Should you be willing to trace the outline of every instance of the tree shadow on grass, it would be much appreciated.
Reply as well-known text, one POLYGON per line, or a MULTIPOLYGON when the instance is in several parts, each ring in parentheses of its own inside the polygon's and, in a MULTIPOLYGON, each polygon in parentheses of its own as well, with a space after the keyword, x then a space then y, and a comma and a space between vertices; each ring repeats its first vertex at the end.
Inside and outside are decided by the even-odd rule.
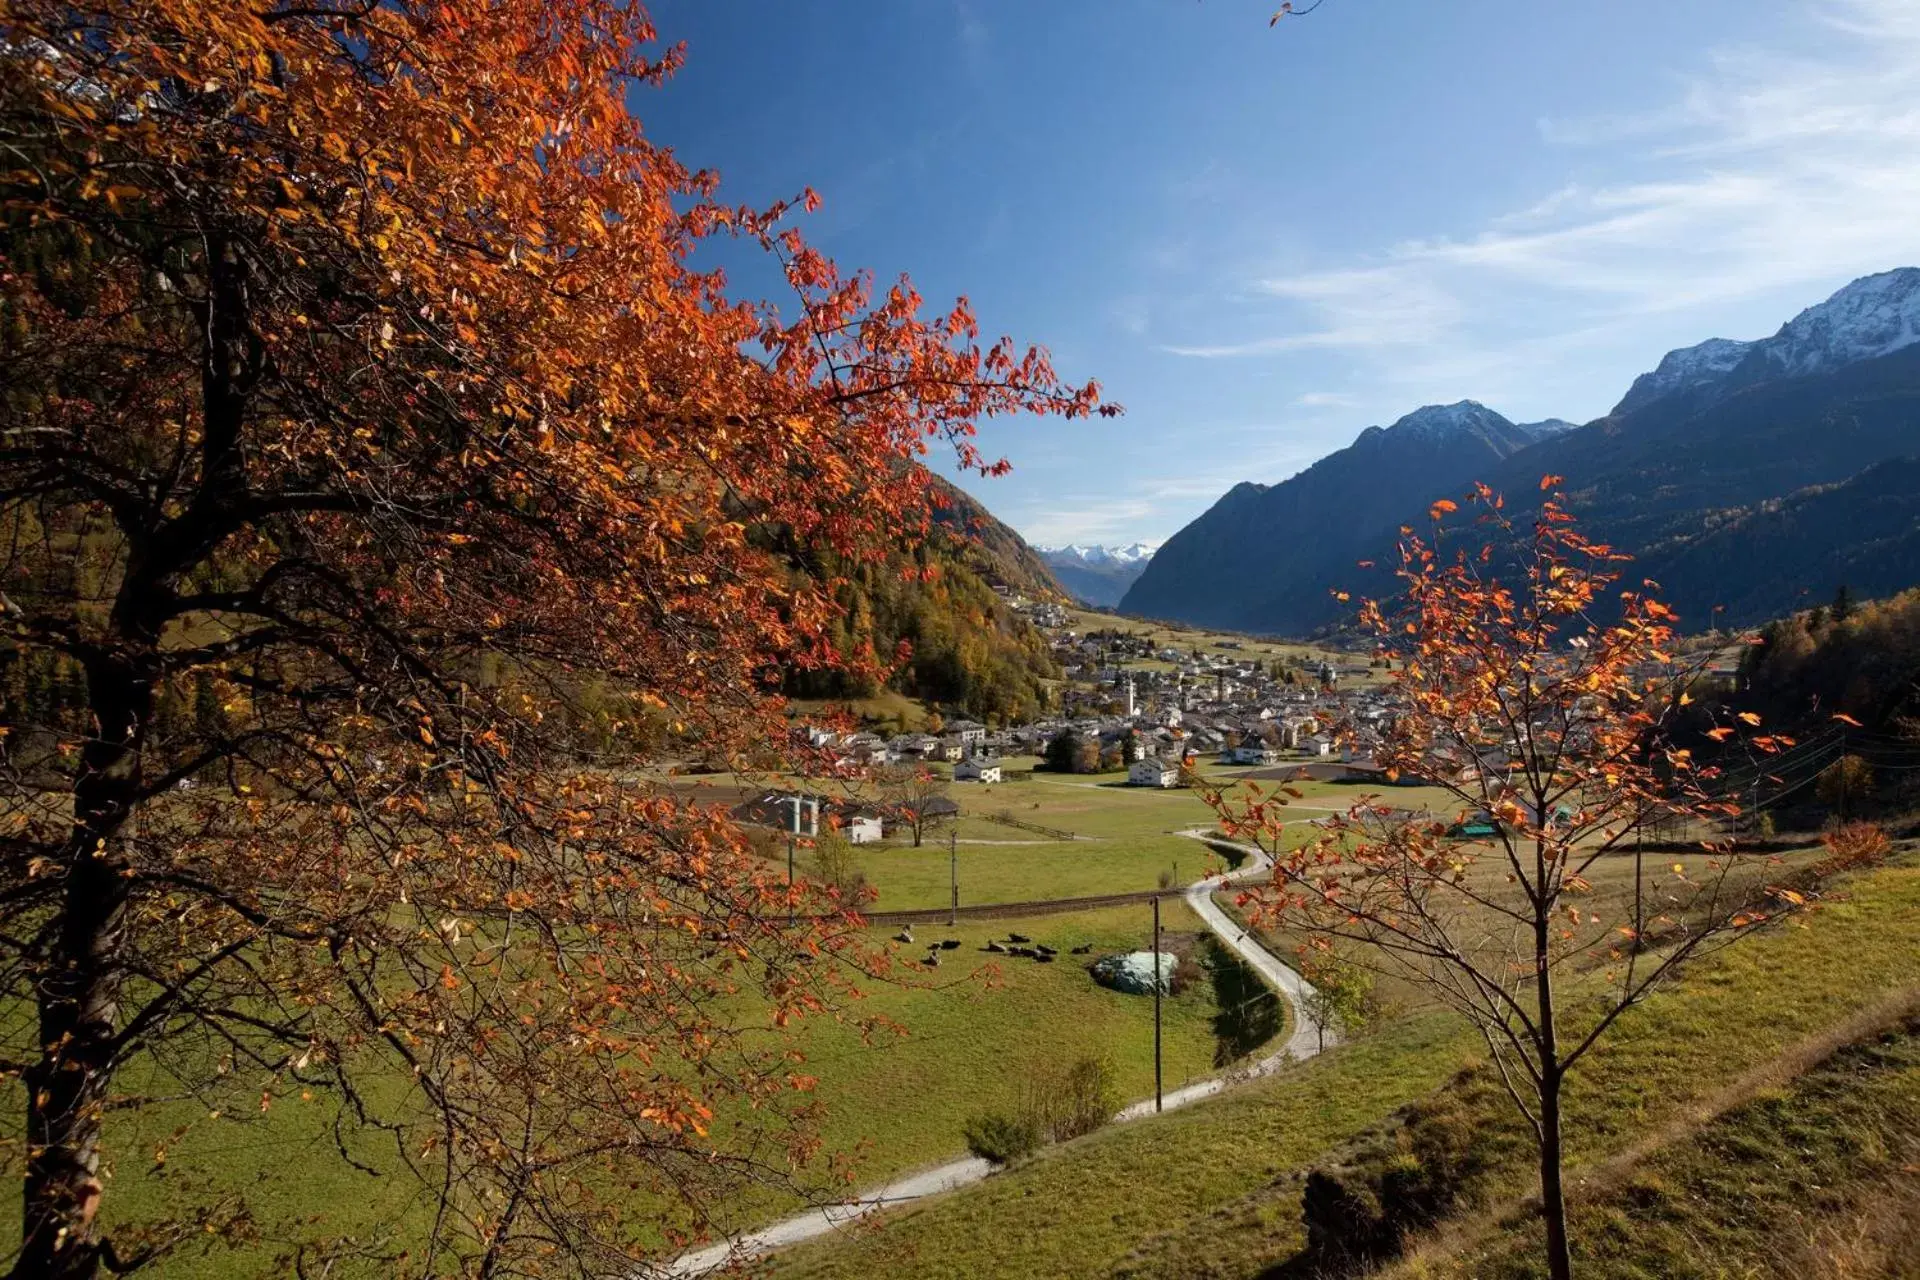
POLYGON ((1285 1026, 1281 1002, 1277 994, 1261 980, 1255 970, 1213 938, 1206 939, 1206 964, 1218 1009, 1212 1022, 1215 1041, 1214 1066, 1224 1067, 1245 1057, 1277 1036, 1285 1026))

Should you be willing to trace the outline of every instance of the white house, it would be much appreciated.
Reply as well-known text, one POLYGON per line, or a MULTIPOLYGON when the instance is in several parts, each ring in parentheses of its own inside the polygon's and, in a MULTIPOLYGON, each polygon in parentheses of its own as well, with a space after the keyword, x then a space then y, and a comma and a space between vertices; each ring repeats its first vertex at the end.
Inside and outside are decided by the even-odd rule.
POLYGON ((1279 754, 1275 749, 1260 742, 1252 742, 1229 748, 1222 756, 1221 763, 1228 765, 1248 765, 1269 766, 1279 763, 1279 754))
POLYGON ((1134 762, 1129 768, 1128 785, 1153 787, 1163 789, 1174 788, 1179 782, 1179 771, 1177 766, 1164 760, 1150 758, 1134 762))
POLYGON ((1300 747, 1306 754, 1322 757, 1331 755, 1334 748, 1333 740, 1327 737, 1319 735, 1314 735, 1300 740, 1300 747))
POLYGON ((884 835, 883 821, 878 815, 862 815, 849 818, 844 832, 849 843, 857 845, 875 843, 883 839, 884 835))
POLYGON ((987 735, 987 730, 984 724, 968 720, 957 720, 946 725, 945 736, 956 739, 962 746, 971 748, 984 742, 987 735))
POLYGON ((953 770, 953 778, 954 782, 975 781, 983 783, 1001 783, 1003 769, 1002 762, 996 758, 973 756, 955 763, 953 770))

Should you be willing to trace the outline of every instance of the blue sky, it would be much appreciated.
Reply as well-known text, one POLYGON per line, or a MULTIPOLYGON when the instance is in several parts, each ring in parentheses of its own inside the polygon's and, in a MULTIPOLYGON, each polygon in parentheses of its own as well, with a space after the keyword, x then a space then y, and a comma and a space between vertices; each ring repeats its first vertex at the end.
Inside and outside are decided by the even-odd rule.
POLYGON ((1064 374, 1095 377, 1129 412, 1118 421, 983 423, 983 447, 1015 464, 1008 478, 962 482, 1033 542, 1164 539, 1240 479, 1274 482, 1421 404, 1475 398, 1517 420, 1598 417, 1666 350, 1713 336, 1759 338, 1859 274, 1920 262, 1920 0, 1330 0, 1313 16, 1266 26, 1276 0, 667 0, 652 7, 665 36, 688 42, 688 66, 668 89, 637 100, 648 130, 694 164, 717 169, 730 199, 758 204, 811 185, 826 202, 805 233, 843 265, 910 275, 933 303, 968 293, 988 331, 1048 345, 1064 374))

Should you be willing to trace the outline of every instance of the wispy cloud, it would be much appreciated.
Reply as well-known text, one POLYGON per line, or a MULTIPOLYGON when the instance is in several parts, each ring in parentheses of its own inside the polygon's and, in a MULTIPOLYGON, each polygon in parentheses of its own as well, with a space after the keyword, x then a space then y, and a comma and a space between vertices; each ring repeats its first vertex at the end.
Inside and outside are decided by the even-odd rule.
POLYGON ((1311 464, 1324 450, 1311 442, 1284 436, 1273 423, 1206 429, 1213 438, 1233 441, 1233 448, 1212 465, 1174 475, 1147 475, 1120 481, 1110 488, 1050 487, 1043 501, 997 493, 988 485, 979 486, 976 494, 1031 542, 1047 545, 1078 543, 1126 544, 1136 541, 1161 541, 1174 533, 1197 507, 1210 503, 1235 484, 1250 479, 1271 482, 1282 480, 1311 464), (1257 440, 1272 441, 1264 449, 1244 443, 1257 440))
POLYGON ((1910 0, 1836 0, 1818 13, 1825 56, 1747 48, 1717 50, 1667 105, 1613 116, 1541 122, 1541 137, 1584 161, 1599 146, 1620 176, 1609 182, 1564 185, 1468 234, 1399 243, 1364 261, 1248 281, 1246 294, 1268 302, 1251 333, 1166 347, 1177 355, 1218 359, 1317 349, 1351 352, 1397 383, 1470 375, 1487 380, 1479 387, 1434 386, 1433 394, 1476 391, 1491 399, 1503 382, 1525 382, 1545 354, 1567 357, 1617 341, 1643 319, 1747 299, 1835 287, 1851 276, 1920 260, 1920 5, 1910 0))
POLYGON ((1306 408, 1349 408, 1356 407, 1363 402, 1357 397, 1345 393, 1322 391, 1302 393, 1292 402, 1295 407, 1306 408))

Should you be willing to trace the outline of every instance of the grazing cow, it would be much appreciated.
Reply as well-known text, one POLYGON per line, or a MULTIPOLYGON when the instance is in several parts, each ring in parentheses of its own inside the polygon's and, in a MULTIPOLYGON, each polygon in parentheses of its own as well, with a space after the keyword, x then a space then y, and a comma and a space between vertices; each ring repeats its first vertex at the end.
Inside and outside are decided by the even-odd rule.
POLYGON ((989 952, 1005 954, 1008 949, 996 941, 989 941, 982 950, 989 952))
POLYGON ((939 967, 941 963, 939 952, 935 951, 929 953, 924 962, 930 967, 939 967))
POLYGON ((1022 944, 1031 942, 1030 937, 1016 933, 1009 932, 1008 939, 1009 942, 1022 944))
POLYGON ((962 945, 959 939, 944 939, 938 945, 945 950, 953 950, 958 948, 962 945))
POLYGON ((1089 943, 1075 947, 1071 949, 1071 954, 1076 955, 1083 955, 1090 954, 1093 945, 1089 943))
POLYGON ((1027 958, 1033 958, 1035 953, 1031 947, 1015 945, 1009 949, 1011 955, 1027 958))
POLYGON ((914 941, 911 925, 903 926, 902 931, 895 936, 895 940, 903 943, 910 944, 914 941))
POLYGON ((1052 963, 1055 957, 1053 953, 1040 953, 1035 955, 1036 961, 1040 963, 1052 963))
POLYGON ((1035 949, 1038 954, 1043 957, 1052 957, 1058 954, 1056 949, 1044 944, 1038 944, 1035 949))

